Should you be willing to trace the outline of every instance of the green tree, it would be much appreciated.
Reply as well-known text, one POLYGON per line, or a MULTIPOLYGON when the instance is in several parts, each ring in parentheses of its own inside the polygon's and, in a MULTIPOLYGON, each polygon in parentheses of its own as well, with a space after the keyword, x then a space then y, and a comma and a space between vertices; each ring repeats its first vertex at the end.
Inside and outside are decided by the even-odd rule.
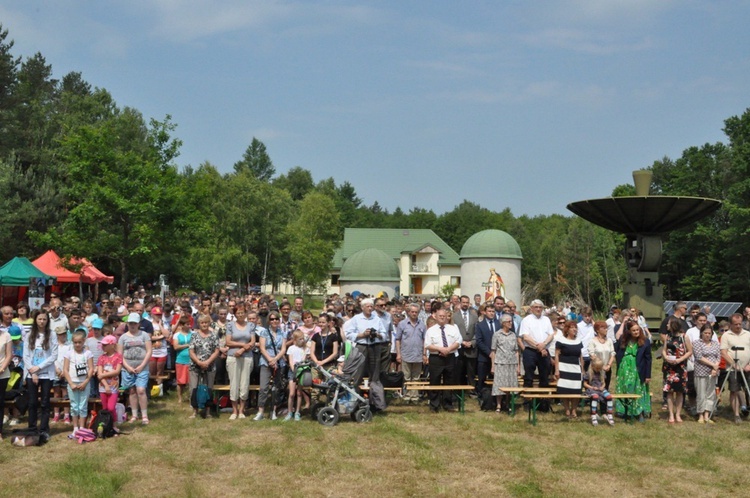
POLYGON ((298 201, 302 199, 306 194, 314 189, 314 184, 311 173, 309 170, 297 166, 290 169, 285 175, 281 175, 274 180, 273 184, 279 188, 287 191, 291 196, 293 200, 298 201))
POLYGON ((14 57, 11 52, 14 44, 13 40, 7 40, 8 32, 0 23, 0 124, 0 159, 9 160, 10 152, 15 148, 18 137, 17 132, 16 114, 17 96, 16 92, 18 67, 20 63, 20 57, 14 57))
POLYGON ((300 203, 298 216, 287 225, 287 232, 289 240, 288 249, 291 259, 292 272, 296 282, 301 283, 304 289, 320 289, 325 283, 330 271, 333 256, 339 240, 340 226, 340 221, 332 199, 318 192, 311 192, 304 197, 300 203))
POLYGON ((52 229, 38 238, 43 242, 59 249, 64 253, 114 261, 118 266, 124 291, 134 267, 146 272, 153 263, 154 257, 164 246, 165 223, 174 216, 177 176, 176 168, 163 160, 169 156, 165 151, 172 151, 179 147, 179 140, 168 140, 165 148, 163 133, 165 127, 158 125, 148 129, 139 111, 126 107, 99 124, 82 126, 63 138, 61 152, 68 167, 69 182, 65 191, 68 201, 68 214, 59 229, 52 229))
POLYGON ((270 181, 275 173, 275 168, 266 150, 266 146, 254 136, 251 143, 247 148, 241 160, 234 164, 234 169, 235 173, 239 173, 244 170, 248 170, 258 181, 266 182, 270 181))

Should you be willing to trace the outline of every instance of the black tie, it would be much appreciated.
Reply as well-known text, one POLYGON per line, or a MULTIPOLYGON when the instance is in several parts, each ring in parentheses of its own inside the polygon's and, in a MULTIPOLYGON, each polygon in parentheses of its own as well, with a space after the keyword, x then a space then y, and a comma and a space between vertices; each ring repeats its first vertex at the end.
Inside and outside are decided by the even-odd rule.
POLYGON ((447 337, 446 336, 444 326, 441 326, 440 328, 441 330, 443 347, 448 347, 447 337))

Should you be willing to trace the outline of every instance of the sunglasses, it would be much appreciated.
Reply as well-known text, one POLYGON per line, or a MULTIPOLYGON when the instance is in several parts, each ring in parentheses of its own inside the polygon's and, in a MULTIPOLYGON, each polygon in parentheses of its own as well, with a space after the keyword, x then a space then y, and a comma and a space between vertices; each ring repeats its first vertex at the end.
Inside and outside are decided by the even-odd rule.
POLYGON ((281 320, 277 317, 271 317, 270 316, 269 321, 278 321, 281 320))

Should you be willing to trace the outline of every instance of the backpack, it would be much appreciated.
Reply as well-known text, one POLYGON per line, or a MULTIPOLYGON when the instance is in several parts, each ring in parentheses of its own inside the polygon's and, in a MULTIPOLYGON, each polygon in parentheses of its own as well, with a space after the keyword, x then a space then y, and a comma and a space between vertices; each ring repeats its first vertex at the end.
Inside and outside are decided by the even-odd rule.
POLYGON ((191 394, 191 407, 201 410, 205 409, 209 403, 211 396, 210 390, 206 384, 198 384, 191 394))
POLYGON ((399 388, 403 387, 404 383, 404 376, 403 372, 381 372, 380 377, 381 382, 384 388, 399 388))
POLYGON ((86 428, 79 428, 75 434, 75 438, 79 444, 83 444, 85 442, 91 442, 97 440, 97 434, 91 430, 86 428))
POLYGON ((301 387, 312 387, 312 377, 311 368, 309 364, 300 364, 295 367, 295 371, 294 376, 298 386, 301 387))
POLYGON ((497 400, 496 396, 493 396, 492 393, 491 388, 485 387, 480 391, 479 400, 480 407, 481 411, 495 411, 497 408, 497 400))
POLYGON ((96 433, 97 436, 104 439, 117 435, 117 432, 114 428, 114 415, 108 410, 102 408, 93 419, 90 428, 91 431, 96 433))
POLYGON ((11 442, 13 446, 19 447, 40 446, 44 444, 48 441, 48 435, 41 433, 38 430, 24 429, 19 430, 14 430, 11 442))

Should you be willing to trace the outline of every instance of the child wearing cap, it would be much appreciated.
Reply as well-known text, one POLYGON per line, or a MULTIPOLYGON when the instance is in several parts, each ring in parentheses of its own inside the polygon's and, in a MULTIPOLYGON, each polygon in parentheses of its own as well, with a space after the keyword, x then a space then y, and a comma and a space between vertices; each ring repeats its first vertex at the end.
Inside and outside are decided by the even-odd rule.
MULTIPOLYGON (((19 325, 13 323, 7 330, 10 336, 12 347, 12 356, 9 370, 23 373, 23 351, 22 330, 19 325)), ((12 426, 18 425, 21 413, 14 405, 9 408, 9 425, 12 426)), ((23 388, 23 382, 22 375, 14 380, 12 374, 6 388, 6 392, 10 389, 18 390, 23 388)))
MULTIPOLYGON (((103 353, 102 344, 102 330, 104 323, 101 318, 96 318, 91 321, 91 329, 90 336, 86 339, 85 344, 86 349, 92 353, 93 359, 93 364, 97 365, 99 359, 103 353)), ((96 376, 96 372, 94 372, 94 376, 90 383, 89 397, 93 398, 97 398, 99 394, 98 383, 96 376)))
MULTIPOLYGON (((56 361, 54 362, 55 374, 53 381, 53 394, 55 398, 63 399, 67 397, 67 383, 63 371, 65 355, 71 350, 72 345, 68 338, 68 331, 64 330, 57 330, 56 335, 58 343, 58 353, 56 361)), ((65 406, 63 410, 64 417, 63 420, 66 425, 71 423, 69 406, 65 406)), ((55 405, 54 410, 53 422, 60 422, 60 407, 55 405)))
MULTIPOLYGON (((2 441, 2 434, 4 413, 5 395, 6 390, 10 376, 10 369, 12 357, 12 341, 10 333, 4 330, 0 330, 0 441, 2 441)), ((20 329, 19 331, 19 338, 20 336, 20 329)))
POLYGON ((101 339, 101 346, 104 352, 99 358, 97 362, 97 376, 99 380, 98 387, 103 408, 108 410, 112 413, 116 413, 116 406, 119 395, 119 378, 122 367, 122 357, 116 350, 117 338, 113 335, 107 335, 101 339))

